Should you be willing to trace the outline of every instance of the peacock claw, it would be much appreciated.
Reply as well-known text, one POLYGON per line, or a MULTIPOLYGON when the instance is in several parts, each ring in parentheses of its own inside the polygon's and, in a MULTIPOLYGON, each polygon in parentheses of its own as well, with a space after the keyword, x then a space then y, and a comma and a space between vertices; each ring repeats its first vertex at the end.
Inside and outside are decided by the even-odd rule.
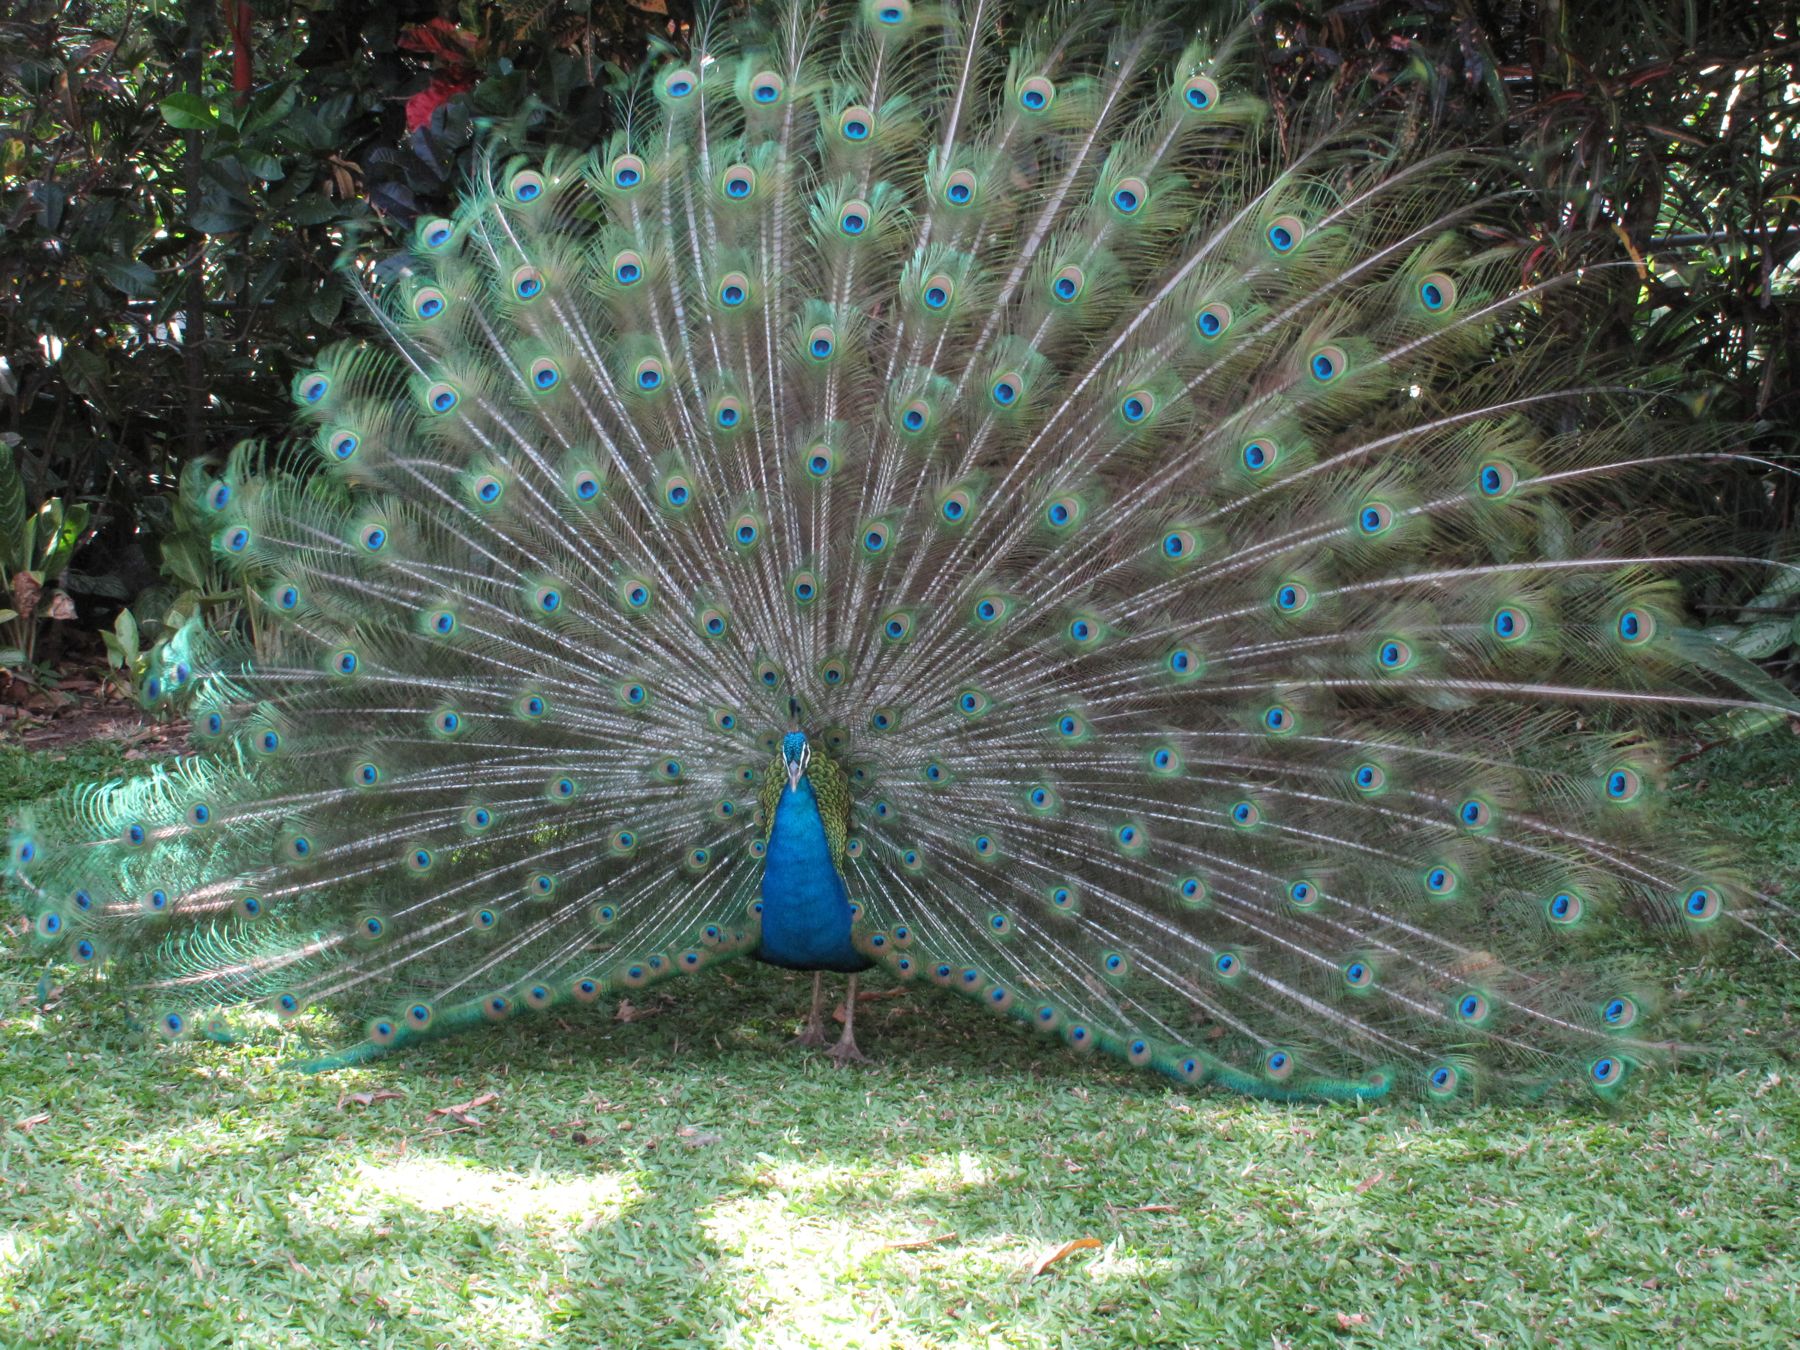
POLYGON ((790 1041, 788 1045, 808 1048, 822 1046, 827 1044, 827 1038, 821 1026, 815 1025, 809 1025, 790 1041))
POLYGON ((851 1036, 845 1035, 836 1042, 826 1053, 838 1068, 843 1068, 852 1063, 871 1063, 870 1058, 862 1053, 851 1036))

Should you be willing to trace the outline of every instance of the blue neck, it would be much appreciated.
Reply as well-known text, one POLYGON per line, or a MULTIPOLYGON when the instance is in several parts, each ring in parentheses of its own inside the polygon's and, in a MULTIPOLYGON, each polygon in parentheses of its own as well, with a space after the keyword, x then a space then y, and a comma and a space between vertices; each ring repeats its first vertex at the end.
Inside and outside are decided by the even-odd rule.
POLYGON ((803 777, 797 788, 782 790, 767 847, 761 891, 763 904, 761 942, 756 957, 771 964, 795 969, 855 972, 867 968, 872 963, 852 946, 850 939, 852 916, 844 883, 832 859, 812 782, 803 777))

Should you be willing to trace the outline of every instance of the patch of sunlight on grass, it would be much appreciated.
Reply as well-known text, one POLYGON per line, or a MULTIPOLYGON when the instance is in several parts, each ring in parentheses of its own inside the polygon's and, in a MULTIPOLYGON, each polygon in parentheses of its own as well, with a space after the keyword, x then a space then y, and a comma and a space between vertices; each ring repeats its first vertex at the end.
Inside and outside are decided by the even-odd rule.
POLYGON ((584 1177, 496 1171, 432 1158, 405 1158, 385 1164, 360 1162, 350 1187, 429 1212, 452 1213, 522 1225, 533 1219, 565 1222, 580 1220, 590 1224, 616 1218, 636 1194, 625 1178, 610 1174, 584 1177))
MULTIPOLYGON (((879 1169, 883 1197, 899 1200, 926 1195, 938 1195, 992 1185, 993 1181, 986 1163, 979 1156, 967 1151, 926 1155, 899 1167, 887 1165, 879 1169)), ((831 1164, 815 1162, 764 1160, 759 1173, 770 1180, 777 1190, 797 1200, 818 1199, 830 1194, 857 1190, 868 1183, 870 1170, 866 1163, 831 1164)))
POLYGON ((4 1287, 9 1278, 16 1275, 27 1259, 30 1251, 38 1245, 35 1239, 17 1231, 0 1232, 0 1287, 4 1287))
MULTIPOLYGON (((907 1250, 909 1245, 940 1234, 918 1227, 915 1214, 903 1201, 992 1185, 989 1167, 980 1156, 966 1151, 947 1151, 884 1170, 881 1208, 845 1210, 840 1198, 863 1172, 841 1165, 764 1159, 759 1173, 764 1189, 717 1203, 701 1220, 702 1228, 731 1269, 730 1282, 743 1304, 754 1309, 759 1324, 783 1328, 785 1346, 882 1347, 894 1345, 893 1311, 878 1268, 884 1258, 895 1257, 915 1269, 953 1260, 961 1277, 978 1270, 984 1277, 1007 1279, 1020 1272, 1022 1238, 1006 1230, 955 1243, 953 1255, 934 1248, 907 1250)), ((1121 1255, 1105 1278, 1136 1278, 1142 1263, 1121 1255)))

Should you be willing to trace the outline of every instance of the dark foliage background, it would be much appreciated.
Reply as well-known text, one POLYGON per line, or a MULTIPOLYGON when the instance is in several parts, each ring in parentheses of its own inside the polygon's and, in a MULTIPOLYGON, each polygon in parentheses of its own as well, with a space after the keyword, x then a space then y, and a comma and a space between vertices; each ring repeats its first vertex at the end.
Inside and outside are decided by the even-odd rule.
MULTIPOLYGON (((0 560, 73 593, 82 623, 105 622, 127 600, 148 628, 196 604, 229 603, 172 502, 181 465, 287 424, 289 380, 314 351, 360 322, 345 264, 399 237, 418 212, 446 210, 484 129, 523 143, 598 141, 610 128, 613 99, 654 42, 680 43, 693 16, 689 0, 221 0, 15 0, 0 21, 0 448, 17 480, 0 471, 0 560), (57 530, 77 536, 50 572, 39 503, 60 497, 57 530)), ((1603 262, 1581 298, 1581 335, 1596 362, 1678 375, 1688 397, 1674 415, 1725 418, 1767 467, 1724 465, 1681 476, 1673 506, 1717 536, 1697 546, 1788 558, 1797 542, 1795 478, 1783 468, 1800 429, 1800 24, 1791 5, 1679 0, 1610 4, 1575 0, 1268 3, 1258 28, 1266 95, 1281 113, 1321 87, 1383 90, 1444 134, 1484 138, 1514 154, 1534 191, 1519 200, 1510 225, 1547 266, 1603 262)), ((1754 570, 1696 577, 1693 604, 1737 649, 1790 675, 1800 662, 1800 590, 1754 570)), ((14 585, 11 665, 29 665, 26 631, 52 611, 21 604, 14 585)), ((1627 496, 1612 504, 1623 519, 1646 504, 1627 496)))

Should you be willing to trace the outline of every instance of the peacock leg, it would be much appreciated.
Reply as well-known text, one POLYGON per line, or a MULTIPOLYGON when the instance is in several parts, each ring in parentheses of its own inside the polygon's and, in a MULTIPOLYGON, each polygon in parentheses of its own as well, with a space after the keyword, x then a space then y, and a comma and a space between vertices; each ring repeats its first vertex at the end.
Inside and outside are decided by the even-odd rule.
POLYGON ((822 1022, 822 1001, 823 997, 822 972, 815 972, 811 1009, 809 1017, 803 1031, 790 1043, 801 1046, 818 1046, 826 1043, 822 1022))
POLYGON ((853 1031, 854 1015, 857 999, 857 975, 853 974, 848 977, 848 985, 845 1003, 845 1019, 843 1034, 826 1054, 841 1068, 851 1062, 869 1062, 868 1057, 861 1053, 856 1044, 853 1031))

